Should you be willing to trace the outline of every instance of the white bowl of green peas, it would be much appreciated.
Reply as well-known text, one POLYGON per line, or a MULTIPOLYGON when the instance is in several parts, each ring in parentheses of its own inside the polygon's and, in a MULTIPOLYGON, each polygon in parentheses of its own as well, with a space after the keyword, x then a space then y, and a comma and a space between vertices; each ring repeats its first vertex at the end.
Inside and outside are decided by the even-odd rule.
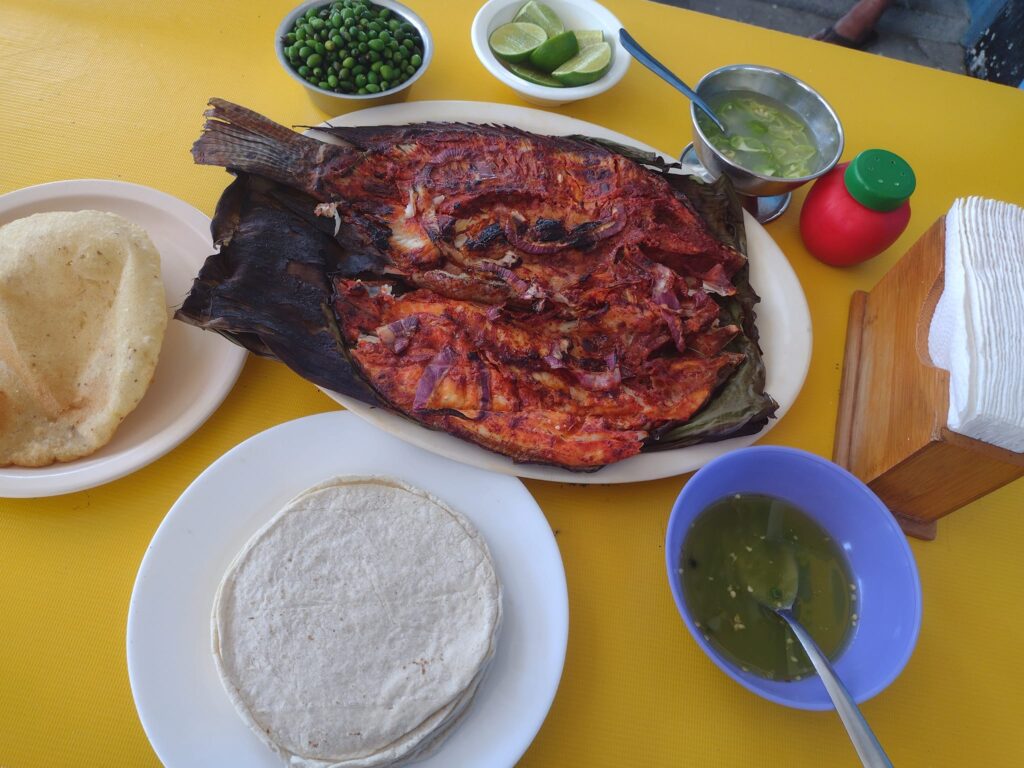
POLYGON ((339 109, 357 102, 386 103, 405 99, 412 84, 426 71, 433 54, 433 39, 424 21, 409 8, 392 0, 313 0, 296 8, 283 19, 275 34, 275 48, 278 59, 287 73, 304 87, 315 105, 326 113, 337 114, 339 109))

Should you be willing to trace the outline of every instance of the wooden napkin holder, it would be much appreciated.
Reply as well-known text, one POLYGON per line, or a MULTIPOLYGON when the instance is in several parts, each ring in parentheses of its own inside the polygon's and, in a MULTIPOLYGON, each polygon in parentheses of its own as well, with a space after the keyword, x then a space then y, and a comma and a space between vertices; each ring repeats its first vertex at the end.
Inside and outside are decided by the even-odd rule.
POLYGON ((945 217, 937 220, 870 292, 856 291, 851 299, 833 459, 865 482, 889 506, 906 534, 925 539, 935 538, 937 519, 1023 475, 1024 456, 948 430, 949 373, 932 365, 928 351, 928 337, 931 318, 944 285, 945 217))

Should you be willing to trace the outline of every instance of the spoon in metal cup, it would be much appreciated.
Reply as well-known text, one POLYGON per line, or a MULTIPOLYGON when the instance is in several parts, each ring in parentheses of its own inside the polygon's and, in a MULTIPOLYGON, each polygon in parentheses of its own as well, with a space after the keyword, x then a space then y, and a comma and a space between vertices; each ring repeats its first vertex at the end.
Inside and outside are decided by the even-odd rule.
POLYGON ((624 28, 619 28, 619 40, 623 47, 639 62, 685 95, 707 115, 723 133, 728 133, 726 126, 714 113, 706 102, 690 87, 639 45, 639 44, 624 28))
POLYGON ((828 659, 811 636, 793 615, 792 608, 797 596, 799 573, 794 553, 787 544, 779 542, 766 542, 767 552, 765 559, 752 563, 744 561, 742 571, 752 596, 761 606, 773 612, 785 621, 799 641, 823 683, 863 765, 869 768, 892 768, 892 764, 847 689, 833 669, 828 659))

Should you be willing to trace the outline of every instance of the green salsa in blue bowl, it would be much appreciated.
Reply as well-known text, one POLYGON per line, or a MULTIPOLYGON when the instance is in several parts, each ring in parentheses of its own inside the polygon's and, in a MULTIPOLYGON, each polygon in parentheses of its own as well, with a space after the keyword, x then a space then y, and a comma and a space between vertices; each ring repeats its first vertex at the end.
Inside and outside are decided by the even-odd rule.
POLYGON ((899 675, 913 652, 921 622, 921 586, 913 557, 903 533, 888 509, 868 487, 846 470, 818 456, 792 448, 761 446, 733 451, 708 463, 689 480, 672 509, 666 536, 666 563, 671 590, 684 623, 701 649, 732 679, 764 698, 790 707, 812 710, 832 709, 832 701, 792 633, 770 609, 771 600, 796 593, 793 612, 831 659, 836 671, 858 703, 877 695, 899 675))

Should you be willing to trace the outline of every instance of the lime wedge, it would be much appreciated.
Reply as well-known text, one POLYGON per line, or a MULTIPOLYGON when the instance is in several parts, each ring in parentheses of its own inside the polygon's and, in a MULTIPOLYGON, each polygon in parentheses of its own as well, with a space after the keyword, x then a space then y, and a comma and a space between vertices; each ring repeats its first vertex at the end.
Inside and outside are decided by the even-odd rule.
POLYGON ((550 87, 563 88, 563 84, 548 74, 534 68, 526 64, 508 63, 508 69, 519 77, 534 84, 550 87))
POLYGON ((595 45, 604 41, 603 31, 599 30, 574 30, 573 32, 577 39, 578 46, 581 51, 585 48, 591 45, 595 45))
POLYGON ((611 64, 611 47, 606 41, 587 47, 552 72, 552 76, 568 87, 584 85, 594 82, 607 72, 611 64))
POLYGON ((565 28, 562 22, 551 8, 534 0, 529 0, 516 14, 512 21, 536 24, 544 30, 549 38, 557 35, 563 32, 565 28))
POLYGON ((526 60, 532 52, 545 42, 547 38, 545 31, 540 26, 530 23, 509 23, 498 27, 492 33, 489 39, 489 43, 492 50, 497 56, 507 61, 518 62, 526 60))
POLYGON ((550 73, 578 54, 579 48, 574 33, 570 31, 559 34, 549 39, 532 51, 529 57, 531 65, 543 71, 550 73))

